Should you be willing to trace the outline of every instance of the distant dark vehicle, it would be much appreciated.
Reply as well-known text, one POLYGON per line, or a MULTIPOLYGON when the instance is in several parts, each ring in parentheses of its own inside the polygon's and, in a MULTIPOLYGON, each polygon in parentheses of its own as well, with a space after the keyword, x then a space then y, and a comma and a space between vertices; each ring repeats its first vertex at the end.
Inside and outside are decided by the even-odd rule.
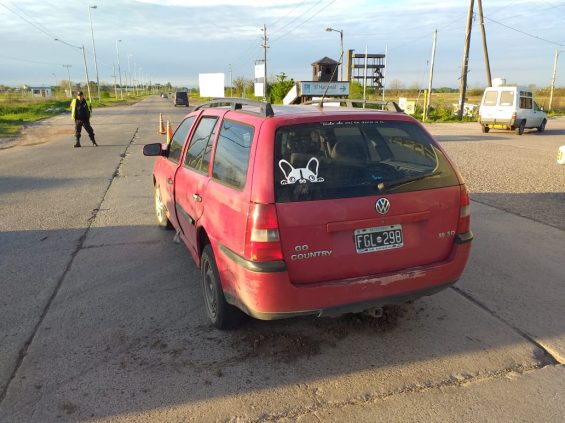
POLYGON ((161 93, 161 98, 166 99, 168 99, 168 95, 165 93, 161 93))
POLYGON ((188 93, 183 91, 178 91, 180 92, 175 92, 174 101, 174 106, 175 106, 179 105, 188 107, 189 106, 188 93))

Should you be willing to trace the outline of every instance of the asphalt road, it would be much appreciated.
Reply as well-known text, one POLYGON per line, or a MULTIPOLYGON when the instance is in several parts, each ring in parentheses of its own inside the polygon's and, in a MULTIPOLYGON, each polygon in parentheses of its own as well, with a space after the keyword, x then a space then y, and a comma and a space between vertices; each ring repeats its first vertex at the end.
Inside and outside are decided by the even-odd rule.
POLYGON ((199 274, 184 246, 172 242, 172 233, 157 229, 154 223, 151 180, 152 159, 142 157, 141 145, 162 140, 157 133, 159 111, 178 125, 185 110, 155 96, 134 106, 95 110, 93 124, 100 146, 74 149, 70 116, 58 117, 29 130, 20 145, 0 152, 0 422, 47 422, 298 421, 302 422, 387 421, 532 421, 561 422, 565 413, 565 275, 565 166, 556 165, 557 148, 565 143, 565 119, 551 119, 544 134, 528 133, 520 137, 502 132, 481 133, 477 124, 437 124, 428 126, 458 165, 472 193, 472 228, 476 236, 470 261, 462 279, 450 290, 389 311, 379 320, 355 315, 329 319, 308 318, 270 322, 251 321, 236 332, 217 332, 206 322, 199 285, 199 274))

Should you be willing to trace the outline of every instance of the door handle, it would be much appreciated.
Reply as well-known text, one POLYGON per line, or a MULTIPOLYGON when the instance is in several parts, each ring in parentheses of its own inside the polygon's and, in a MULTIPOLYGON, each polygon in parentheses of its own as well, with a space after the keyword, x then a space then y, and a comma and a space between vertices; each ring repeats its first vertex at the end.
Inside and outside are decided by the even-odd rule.
POLYGON ((173 183, 173 179, 172 178, 168 178, 167 181, 167 183, 172 185, 173 183))
POLYGON ((202 202, 202 198, 201 196, 197 194, 193 194, 192 197, 196 202, 202 202))

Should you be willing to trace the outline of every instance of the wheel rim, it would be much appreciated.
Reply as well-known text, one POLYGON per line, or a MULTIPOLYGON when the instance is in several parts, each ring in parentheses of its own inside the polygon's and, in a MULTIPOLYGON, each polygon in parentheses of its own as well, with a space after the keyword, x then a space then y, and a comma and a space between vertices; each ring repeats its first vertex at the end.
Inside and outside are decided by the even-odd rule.
POLYGON ((216 288, 214 274, 210 263, 207 259, 203 264, 204 267, 203 272, 203 278, 205 299, 207 308, 210 315, 215 320, 217 314, 216 288))
POLYGON ((155 191, 155 209, 158 222, 162 224, 164 222, 165 216, 165 211, 164 206, 161 199, 160 193, 158 188, 156 188, 155 191))

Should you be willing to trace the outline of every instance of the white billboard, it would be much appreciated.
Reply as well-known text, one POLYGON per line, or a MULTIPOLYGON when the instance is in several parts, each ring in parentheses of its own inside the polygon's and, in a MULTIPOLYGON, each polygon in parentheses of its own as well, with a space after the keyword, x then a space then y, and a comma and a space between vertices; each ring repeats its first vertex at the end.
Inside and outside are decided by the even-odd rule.
POLYGON ((255 79, 263 79, 265 75, 265 65, 263 64, 257 64, 259 65, 255 65, 255 79))
POLYGON ((255 82, 254 85, 254 95, 257 97, 263 97, 264 95, 264 84, 261 82, 255 82))
POLYGON ((224 73, 206 73, 204 74, 199 74, 199 88, 201 97, 225 98, 225 86, 224 82, 225 78, 224 73))

